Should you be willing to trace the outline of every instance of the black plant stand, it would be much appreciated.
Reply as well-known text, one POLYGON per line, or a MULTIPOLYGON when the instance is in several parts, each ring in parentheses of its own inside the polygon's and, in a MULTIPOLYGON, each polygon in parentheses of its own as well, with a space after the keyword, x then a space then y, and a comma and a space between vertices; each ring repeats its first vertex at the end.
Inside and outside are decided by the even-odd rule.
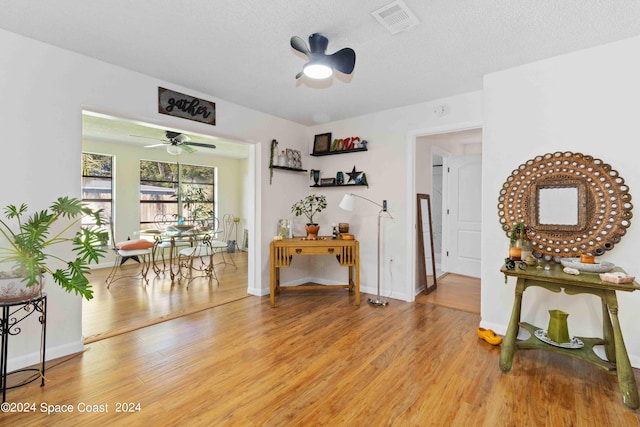
POLYGON ((45 360, 46 336, 46 317, 47 297, 45 293, 33 298, 18 301, 6 302, 0 302, 0 306, 2 309, 2 317, 0 321, 1 342, 0 369, 1 380, 0 387, 2 391, 2 403, 6 402, 6 390, 16 388, 28 384, 40 378, 41 380, 41 386, 44 386, 45 360), (18 324, 36 312, 41 314, 38 318, 42 328, 41 339, 41 351, 40 368, 26 368, 7 373, 8 359, 8 342, 9 336, 19 335, 22 330, 18 324), (33 371, 38 374, 16 385, 11 386, 7 386, 7 376, 26 371, 33 371))

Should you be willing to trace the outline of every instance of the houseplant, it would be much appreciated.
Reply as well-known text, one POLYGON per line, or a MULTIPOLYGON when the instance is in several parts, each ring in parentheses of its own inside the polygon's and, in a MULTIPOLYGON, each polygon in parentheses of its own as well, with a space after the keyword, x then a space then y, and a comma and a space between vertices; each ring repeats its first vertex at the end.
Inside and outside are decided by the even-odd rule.
POLYGON ((307 217, 308 221, 306 228, 307 234, 307 238, 311 239, 315 239, 319 230, 318 224, 313 221, 314 215, 324 210, 327 206, 326 196, 322 195, 311 194, 300 200, 292 206, 291 211, 296 216, 300 216, 303 214, 307 217))
POLYGON ((50 274, 55 282, 67 292, 74 292, 89 300, 93 297, 93 292, 86 276, 89 272, 88 265, 92 262, 98 263, 99 258, 105 255, 104 247, 108 241, 108 233, 102 229, 104 221, 101 216, 102 210, 95 211, 87 207, 83 207, 81 200, 75 198, 59 197, 49 208, 29 214, 27 204, 8 205, 3 209, 5 219, 0 218, 0 232, 5 241, 0 242, 0 260, 1 266, 0 278, 13 280, 7 289, 0 289, 6 299, 22 299, 39 295, 46 274, 50 274), (76 258, 70 260, 65 260, 50 250, 55 246, 64 244, 71 245, 76 258), (96 225, 90 226, 82 226, 79 231, 72 232, 75 226, 82 220, 83 216, 90 216, 96 225), (59 261, 66 263, 66 268, 55 268, 49 263, 59 261), (21 290, 14 289, 17 284, 26 286, 21 290), (57 232, 57 225, 63 228, 57 232))

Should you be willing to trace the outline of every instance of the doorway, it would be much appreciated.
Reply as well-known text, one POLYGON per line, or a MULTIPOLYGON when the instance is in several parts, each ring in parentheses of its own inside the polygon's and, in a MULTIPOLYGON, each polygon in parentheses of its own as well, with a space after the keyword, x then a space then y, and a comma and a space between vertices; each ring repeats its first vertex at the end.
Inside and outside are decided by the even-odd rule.
MULTIPOLYGON (((440 277, 448 273, 456 273, 476 277, 480 276, 479 272, 466 269, 459 270, 457 265, 451 262, 452 255, 459 260, 459 255, 452 253, 451 243, 454 239, 452 235, 451 206, 453 204, 462 209, 465 214, 469 213, 467 204, 459 202, 457 193, 453 195, 454 199, 450 201, 452 185, 467 187, 465 180, 471 179, 474 185, 480 185, 481 179, 479 175, 481 169, 475 168, 476 176, 472 179, 464 168, 463 181, 451 180, 451 163, 458 164, 454 159, 458 160, 474 156, 478 159, 482 151, 482 130, 479 126, 457 130, 453 129, 415 136, 414 155, 414 188, 417 193, 431 194, 434 240, 434 247, 437 273, 440 277)), ((473 259, 479 264, 479 244, 474 246, 473 259)), ((464 245, 461 258, 469 258, 468 247, 464 245)), ((478 209, 475 217, 480 218, 480 207, 478 202, 473 209, 478 209)), ((416 292, 420 291, 420 285, 416 279, 416 292)), ((480 191, 475 191, 475 196, 480 197, 480 191)), ((479 243, 479 235, 473 238, 479 243)), ((470 199, 463 193, 462 198, 470 199)))
MULTIPOLYGON (((207 166, 215 169, 214 187, 217 217, 230 213, 239 220, 235 225, 241 234, 245 230, 255 230, 255 216, 252 202, 255 198, 255 170, 250 165, 255 162, 256 149, 250 144, 189 132, 85 111, 83 115, 83 152, 113 155, 113 215, 117 226, 116 241, 135 237, 140 228, 140 169, 141 161, 153 161, 207 166), (176 156, 164 142, 167 131, 180 132, 192 141, 207 145, 207 147, 196 146, 197 151, 189 153, 185 150, 176 156)), ((83 333, 85 337, 109 335, 126 323, 126 328, 135 329, 135 322, 145 325, 158 319, 167 319, 179 314, 216 305, 238 297, 245 297, 251 288, 256 255, 252 244, 245 252, 236 251, 235 257, 239 259, 237 271, 225 266, 225 271, 217 274, 223 277, 219 283, 195 285, 188 290, 183 286, 161 277, 150 280, 149 287, 135 281, 112 286, 110 290, 100 289, 95 299, 83 304, 83 333), (85 328, 84 322, 91 322, 90 311, 94 308, 99 311, 96 304, 117 305, 110 308, 109 313, 93 318, 100 318, 98 330, 94 326, 85 328), (132 293, 129 298, 122 292, 124 287, 129 287, 132 293), (218 292, 227 291, 233 281, 233 295, 218 292), (118 304, 118 298, 129 303, 121 308, 118 304)), ((97 270, 91 281, 94 288, 104 288, 101 271, 97 270)), ((103 259, 99 267, 110 268, 113 262, 113 254, 108 252, 108 258, 103 259)), ((132 264, 129 268, 135 269, 136 265, 132 264)))

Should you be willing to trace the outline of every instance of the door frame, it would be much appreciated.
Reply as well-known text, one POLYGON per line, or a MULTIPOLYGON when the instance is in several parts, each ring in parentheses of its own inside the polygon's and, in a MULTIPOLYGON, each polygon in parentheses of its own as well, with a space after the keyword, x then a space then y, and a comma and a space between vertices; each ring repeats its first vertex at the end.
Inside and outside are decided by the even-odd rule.
MULTIPOLYGON (((406 182, 408 191, 407 198, 410 204, 406 212, 407 229, 406 242, 406 254, 413 254, 408 258, 406 276, 411 279, 407 281, 406 294, 410 301, 414 301, 418 292, 416 288, 417 278, 416 265, 417 267, 417 214, 416 183, 417 139, 421 137, 446 133, 476 129, 484 127, 482 121, 474 121, 464 122, 413 130, 408 132, 407 137, 408 150, 406 150, 407 180, 406 182)), ((428 161, 432 161, 429 157, 428 161)))

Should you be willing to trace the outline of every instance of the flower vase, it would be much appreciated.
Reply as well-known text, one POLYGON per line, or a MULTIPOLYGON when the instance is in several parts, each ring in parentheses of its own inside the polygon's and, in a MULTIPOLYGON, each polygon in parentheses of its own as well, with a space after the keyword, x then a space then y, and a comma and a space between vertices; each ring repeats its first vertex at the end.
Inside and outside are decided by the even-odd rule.
POLYGON ((571 341, 568 330, 568 326, 567 321, 568 313, 564 312, 560 310, 549 310, 550 318, 548 327, 547 332, 547 338, 557 343, 567 343, 571 341))

